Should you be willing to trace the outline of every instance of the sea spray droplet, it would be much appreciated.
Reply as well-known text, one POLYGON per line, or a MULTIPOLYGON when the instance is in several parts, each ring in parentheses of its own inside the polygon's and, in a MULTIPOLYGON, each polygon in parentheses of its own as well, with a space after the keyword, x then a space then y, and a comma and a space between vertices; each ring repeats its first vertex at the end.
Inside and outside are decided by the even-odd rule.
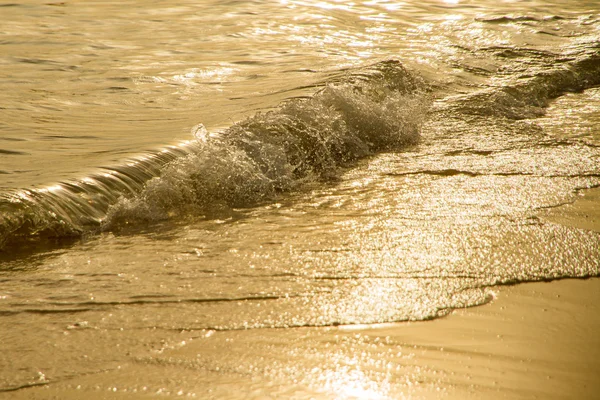
POLYGON ((196 140, 204 142, 208 139, 208 132, 204 125, 201 123, 199 123, 192 128, 191 131, 192 134, 196 140))

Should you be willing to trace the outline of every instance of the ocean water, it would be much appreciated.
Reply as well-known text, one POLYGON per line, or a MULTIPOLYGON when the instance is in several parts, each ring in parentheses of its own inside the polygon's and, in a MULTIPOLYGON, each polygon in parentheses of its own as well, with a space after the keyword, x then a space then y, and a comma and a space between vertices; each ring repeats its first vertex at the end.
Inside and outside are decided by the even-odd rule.
MULTIPOLYGON (((0 4, 0 392, 14 393, 39 385, 74 385, 79 377, 102 374, 128 362, 157 364, 162 349, 180 345, 182 331, 191 336, 223 331, 331 326, 425 320, 446 316, 454 309, 482 305, 493 299, 495 286, 532 281, 600 276, 600 232, 558 223, 545 214, 600 186, 600 5, 595 1, 470 1, 456 0, 343 2, 339 1, 161 1, 16 2, 0 4)), ((198 388, 174 382, 162 392, 195 394, 198 388)), ((119 387, 125 392, 153 386, 142 379, 119 387)), ((194 368, 216 370, 208 361, 194 368)))

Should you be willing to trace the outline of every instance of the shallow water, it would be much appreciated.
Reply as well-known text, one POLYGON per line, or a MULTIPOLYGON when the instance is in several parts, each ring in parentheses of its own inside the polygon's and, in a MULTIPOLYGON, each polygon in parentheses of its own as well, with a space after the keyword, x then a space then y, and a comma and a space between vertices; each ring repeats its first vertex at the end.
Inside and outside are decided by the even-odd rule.
POLYGON ((365 324, 438 318, 458 308, 484 304, 493 299, 494 285, 600 275, 600 235, 597 230, 564 226, 544 217, 544 211, 574 202, 586 189, 600 186, 599 11, 594 2, 422 2, 418 5, 376 1, 350 5, 339 2, 162 2, 141 8, 135 2, 99 3, 14 4, 0 7, 0 81, 0 141, 0 258, 0 339, 5 345, 0 360, 0 389, 6 391, 37 385, 69 383, 83 375, 112 370, 128 360, 151 364, 156 350, 180 345, 182 332, 193 334, 244 329, 365 324))

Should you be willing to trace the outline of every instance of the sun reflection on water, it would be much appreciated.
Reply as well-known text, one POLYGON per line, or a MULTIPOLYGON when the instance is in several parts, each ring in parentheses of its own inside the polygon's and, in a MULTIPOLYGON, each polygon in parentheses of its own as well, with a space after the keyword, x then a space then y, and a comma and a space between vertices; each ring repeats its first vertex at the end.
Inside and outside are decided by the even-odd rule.
POLYGON ((337 394, 336 398, 343 399, 372 399, 374 400, 386 398, 386 384, 383 382, 376 382, 369 378, 364 372, 357 369, 351 369, 347 367, 340 370, 327 370, 322 372, 321 377, 325 382, 325 388, 329 391, 337 394))

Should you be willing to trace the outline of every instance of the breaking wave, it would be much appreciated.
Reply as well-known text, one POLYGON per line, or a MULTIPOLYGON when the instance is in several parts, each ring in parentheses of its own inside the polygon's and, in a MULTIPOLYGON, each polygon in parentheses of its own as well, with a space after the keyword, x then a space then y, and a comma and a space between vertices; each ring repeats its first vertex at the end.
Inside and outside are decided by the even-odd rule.
MULTIPOLYGON (((567 92, 578 92, 596 86, 600 84, 600 57, 599 48, 597 44, 576 56, 569 57, 553 56, 548 61, 555 65, 545 68, 532 75, 530 72, 522 74, 511 84, 506 84, 500 87, 491 87, 457 99, 454 105, 464 114, 468 114, 487 117, 498 117, 518 120, 538 117, 544 114, 546 108, 551 100, 567 92)), ((498 47, 487 50, 495 57, 513 57, 526 54, 530 56, 531 50, 498 47)))
MULTIPOLYGON (((0 194, 0 249, 7 247, 8 243, 20 243, 47 237, 76 237, 82 234, 192 215, 204 215, 218 210, 251 206, 297 187, 305 182, 335 177, 340 168, 373 153, 398 149, 418 141, 420 127, 428 114, 432 100, 432 85, 397 61, 389 59, 325 84, 310 97, 288 99, 273 111, 258 113, 221 131, 208 133, 201 123, 193 129, 194 139, 179 146, 171 146, 156 154, 147 155, 81 180, 64 182, 44 189, 18 190, 0 194)), ((582 51, 569 57, 553 56, 545 64, 499 87, 488 87, 467 94, 446 98, 441 106, 465 116, 516 120, 541 116, 550 100, 567 92, 580 91, 600 84, 600 56, 597 45, 582 44, 582 51)), ((507 48, 486 49, 492 57, 505 58, 507 48)), ((511 49, 511 58, 516 52, 529 50, 511 49)))
POLYGON ((168 148, 158 154, 142 157, 127 164, 78 181, 67 182, 40 190, 22 190, 4 194, 0 198, 0 248, 11 242, 47 237, 77 236, 89 231, 117 229, 123 226, 206 212, 224 207, 245 207, 289 190, 306 181, 334 176, 337 169, 375 152, 399 148, 418 140, 420 126, 428 110, 429 100, 427 83, 396 61, 385 61, 335 82, 326 84, 311 97, 289 99, 276 110, 259 113, 220 132, 209 134, 201 124, 193 129, 195 139, 181 146, 168 148))

